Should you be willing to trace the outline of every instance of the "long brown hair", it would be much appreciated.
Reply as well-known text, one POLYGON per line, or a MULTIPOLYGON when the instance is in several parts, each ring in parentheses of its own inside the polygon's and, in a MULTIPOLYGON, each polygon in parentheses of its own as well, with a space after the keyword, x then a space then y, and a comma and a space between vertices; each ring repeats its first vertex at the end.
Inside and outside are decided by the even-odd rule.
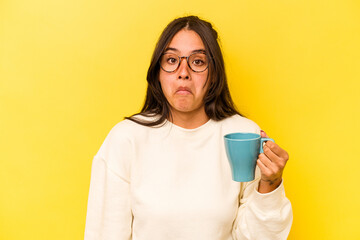
POLYGON ((210 58, 208 80, 210 80, 209 86, 205 95, 204 100, 205 112, 210 119, 218 121, 236 114, 242 115, 237 111, 231 97, 227 82, 223 57, 218 41, 218 33, 213 29, 212 24, 195 16, 187 16, 176 19, 169 23, 162 33, 156 45, 147 74, 147 80, 148 84, 146 96, 144 104, 140 112, 131 116, 125 118, 145 126, 156 126, 161 124, 167 119, 171 119, 171 110, 170 105, 164 95, 160 84, 159 77, 160 65, 159 61, 166 48, 176 33, 183 29, 195 31, 201 38, 204 44, 206 52, 210 58), (160 116, 151 121, 146 121, 136 117, 139 115, 149 117, 160 116))

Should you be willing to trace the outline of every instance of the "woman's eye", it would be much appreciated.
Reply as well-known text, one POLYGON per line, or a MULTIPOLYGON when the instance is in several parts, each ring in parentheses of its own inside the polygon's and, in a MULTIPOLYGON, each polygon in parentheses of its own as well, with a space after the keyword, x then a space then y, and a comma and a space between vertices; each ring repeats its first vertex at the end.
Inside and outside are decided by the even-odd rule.
POLYGON ((176 64, 177 63, 177 59, 173 58, 168 58, 167 61, 169 64, 176 64))
POLYGON ((204 64, 204 61, 199 59, 195 60, 193 62, 194 65, 200 66, 204 64))

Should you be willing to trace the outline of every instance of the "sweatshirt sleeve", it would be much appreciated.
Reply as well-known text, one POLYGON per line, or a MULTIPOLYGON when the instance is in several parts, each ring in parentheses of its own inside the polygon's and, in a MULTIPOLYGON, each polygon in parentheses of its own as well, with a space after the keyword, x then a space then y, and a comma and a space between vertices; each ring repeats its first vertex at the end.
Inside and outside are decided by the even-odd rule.
MULTIPOLYGON (((257 179, 251 182, 247 183, 240 199, 240 204, 234 225, 232 235, 235 240, 285 240, 289 234, 293 218, 292 209, 290 201, 286 197, 283 182, 281 183, 279 187, 270 193, 262 194, 257 191, 259 182, 259 177, 257 179)), ((257 167, 257 173, 261 172, 257 167)))
POLYGON ((112 129, 97 154, 93 159, 90 184, 85 230, 85 240, 94 240, 131 239, 132 227, 132 216, 130 196, 130 162, 132 157, 131 144, 129 140, 120 134, 118 130, 112 129))

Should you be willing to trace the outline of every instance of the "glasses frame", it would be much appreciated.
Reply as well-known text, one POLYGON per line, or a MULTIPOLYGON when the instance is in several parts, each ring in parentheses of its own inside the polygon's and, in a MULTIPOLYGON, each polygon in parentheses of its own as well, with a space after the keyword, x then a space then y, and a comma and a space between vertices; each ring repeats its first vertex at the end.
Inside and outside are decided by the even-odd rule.
POLYGON ((202 52, 194 52, 187 56, 180 56, 174 53, 164 53, 162 54, 160 59, 159 64, 162 70, 164 70, 166 72, 171 73, 177 71, 181 64, 182 59, 186 59, 187 64, 190 69, 194 72, 198 73, 203 72, 209 67, 210 58, 206 53, 202 52), (196 54, 200 54, 198 53, 204 54, 206 57, 208 61, 208 63, 205 69, 201 71, 196 71, 190 66, 189 59, 192 55, 196 54), (175 70, 171 71, 168 71, 163 68, 161 64, 161 60, 164 55, 166 55, 167 54, 171 54, 175 55, 179 58, 179 62, 178 65, 175 70))

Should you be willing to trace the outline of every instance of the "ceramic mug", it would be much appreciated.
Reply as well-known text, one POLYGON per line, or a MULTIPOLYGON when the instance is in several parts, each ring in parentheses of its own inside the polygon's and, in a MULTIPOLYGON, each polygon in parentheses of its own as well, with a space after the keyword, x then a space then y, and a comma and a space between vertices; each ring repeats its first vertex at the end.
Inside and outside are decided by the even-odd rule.
POLYGON ((255 168, 259 153, 263 153, 263 143, 267 141, 275 141, 270 138, 261 138, 260 134, 252 133, 231 133, 224 136, 224 140, 226 153, 229 161, 232 173, 232 180, 239 182, 246 182, 254 180, 255 174, 255 168))

